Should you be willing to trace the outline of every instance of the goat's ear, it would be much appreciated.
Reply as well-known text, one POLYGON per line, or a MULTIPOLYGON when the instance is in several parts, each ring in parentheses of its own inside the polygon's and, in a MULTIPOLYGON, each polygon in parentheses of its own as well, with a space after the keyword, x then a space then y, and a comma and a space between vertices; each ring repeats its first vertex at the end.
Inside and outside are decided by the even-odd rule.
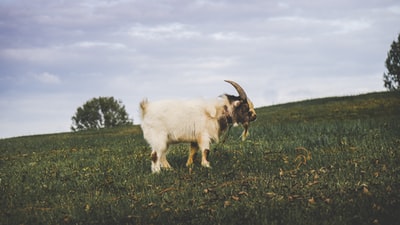
POLYGON ((240 106, 242 102, 242 100, 237 100, 233 102, 233 106, 236 107, 240 106))

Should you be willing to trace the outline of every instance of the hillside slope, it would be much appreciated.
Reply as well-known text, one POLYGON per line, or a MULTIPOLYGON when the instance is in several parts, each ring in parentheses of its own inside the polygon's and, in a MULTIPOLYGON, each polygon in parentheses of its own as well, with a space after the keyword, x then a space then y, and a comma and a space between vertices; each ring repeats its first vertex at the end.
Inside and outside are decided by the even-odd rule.
POLYGON ((264 107, 257 109, 258 119, 258 124, 267 123, 275 123, 299 121, 332 120, 341 120, 384 117, 400 117, 400 92, 378 92, 354 96, 336 97, 323 98, 276 105, 264 107))
MULTIPOLYGON (((262 107, 256 109, 257 115, 257 121, 252 123, 252 126, 275 123, 294 122, 301 122, 327 120, 342 120, 368 118, 380 117, 395 118, 400 117, 400 92, 379 92, 353 96, 333 97, 307 100, 296 102, 282 104, 262 107)), ((2 140, 17 140, 26 137, 47 138, 59 136, 65 137, 71 135, 76 137, 80 134, 84 136, 89 136, 98 134, 115 136, 119 134, 121 135, 129 133, 133 133, 137 134, 140 130, 138 124, 130 127, 115 128, 73 133, 68 132, 66 133, 44 134, 4 139, 2 140)), ((0 139, 1 144, 2 139, 0 139)))
POLYGON ((250 136, 243 143, 240 138, 241 128, 233 128, 225 143, 214 144, 209 156, 212 169, 200 167, 200 158, 198 155, 192 167, 185 167, 188 150, 188 144, 172 145, 167 157, 174 170, 164 171, 159 174, 151 174, 150 148, 144 140, 139 126, 135 126, 71 133, 50 134, 4 139, 0 140, 0 224, 301 224, 392 224, 400 219, 400 110, 400 94, 384 92, 355 96, 318 99, 265 107, 257 109, 258 118, 250 128, 250 136))

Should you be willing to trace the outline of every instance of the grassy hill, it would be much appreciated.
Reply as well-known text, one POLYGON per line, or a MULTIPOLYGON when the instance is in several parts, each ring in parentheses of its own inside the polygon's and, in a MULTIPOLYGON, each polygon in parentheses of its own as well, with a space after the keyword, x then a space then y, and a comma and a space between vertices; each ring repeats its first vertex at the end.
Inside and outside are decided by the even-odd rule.
POLYGON ((335 97, 316 99, 278 105, 260 108, 257 112, 261 119, 269 120, 261 123, 274 121, 272 122, 293 121, 317 121, 359 119, 363 119, 385 117, 396 117, 400 115, 399 98, 400 97, 399 93, 393 92, 380 92, 376 93, 373 93, 355 96, 335 97))
POLYGON ((29 136, 0 140, 0 224, 224 224, 392 224, 400 219, 400 94, 384 92, 356 96, 325 98, 265 107, 257 109, 258 120, 252 124, 248 141, 240 142, 241 128, 234 128, 225 143, 215 144, 209 158, 213 169, 202 168, 198 158, 193 168, 185 168, 189 146, 182 144, 172 146, 168 159, 175 170, 153 175, 150 170, 150 151, 142 136, 140 128, 136 126, 95 131, 29 136))

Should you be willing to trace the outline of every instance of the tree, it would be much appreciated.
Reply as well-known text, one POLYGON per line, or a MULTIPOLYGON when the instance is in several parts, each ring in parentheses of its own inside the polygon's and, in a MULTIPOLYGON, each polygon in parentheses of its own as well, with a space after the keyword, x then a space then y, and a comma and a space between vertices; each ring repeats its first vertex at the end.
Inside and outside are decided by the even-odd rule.
POLYGON ((388 72, 383 74, 384 80, 384 85, 389 91, 393 91, 400 90, 400 35, 399 33, 397 42, 395 41, 392 42, 390 52, 389 50, 385 64, 388 71, 388 72))
POLYGON ((71 131, 76 131, 92 129, 108 128, 125 125, 132 125, 133 121, 129 119, 129 116, 125 109, 125 107, 121 101, 117 101, 112 97, 100 97, 98 98, 94 98, 88 101, 82 106, 78 108, 75 114, 72 118, 73 123, 71 127, 71 131))

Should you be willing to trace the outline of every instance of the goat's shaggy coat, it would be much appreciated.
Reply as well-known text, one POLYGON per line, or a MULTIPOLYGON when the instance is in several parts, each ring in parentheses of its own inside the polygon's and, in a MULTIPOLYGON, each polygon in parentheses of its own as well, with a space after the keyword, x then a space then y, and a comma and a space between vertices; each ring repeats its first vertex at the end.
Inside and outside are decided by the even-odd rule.
MULTIPOLYGON (((152 161, 152 172, 159 172, 162 167, 169 169, 171 167, 166 158, 167 151, 170 144, 185 142, 191 143, 189 157, 187 162, 187 166, 192 164, 195 153, 200 149, 202 153, 201 165, 207 167, 211 167, 207 159, 211 141, 218 142, 220 134, 227 129, 228 124, 236 123, 244 121, 236 121, 236 118, 251 118, 248 115, 249 105, 247 99, 242 99, 228 95, 222 95, 220 98, 211 100, 167 100, 152 102, 144 100, 140 104, 142 121, 141 125, 144 137, 150 145, 152 149, 151 157, 152 161), (246 116, 234 115, 238 113, 238 108, 244 105, 246 105, 246 116)), ((255 110, 251 107, 254 118, 255 120, 255 110)), ((247 123, 247 127, 245 127, 246 135, 249 120, 247 123)))

